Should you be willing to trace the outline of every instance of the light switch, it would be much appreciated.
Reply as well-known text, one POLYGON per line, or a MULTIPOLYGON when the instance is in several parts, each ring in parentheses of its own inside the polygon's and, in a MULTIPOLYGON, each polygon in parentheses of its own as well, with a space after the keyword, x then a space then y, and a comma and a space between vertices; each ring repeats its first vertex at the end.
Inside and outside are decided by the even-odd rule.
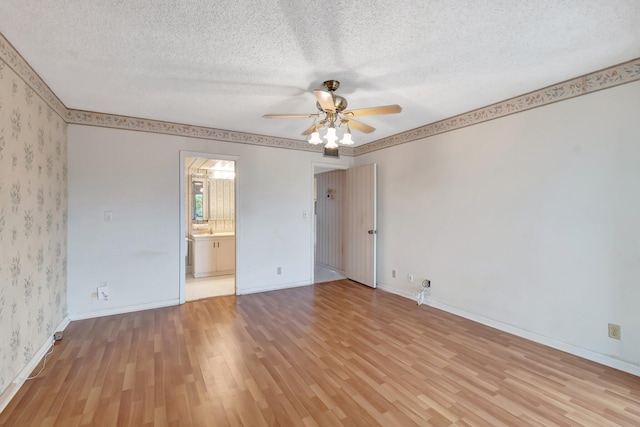
POLYGON ((308 210, 303 210, 303 218, 306 219, 308 218, 308 210))
POLYGON ((104 221, 106 222, 110 222, 112 221, 112 217, 113 213, 112 211, 105 211, 104 214, 104 221))

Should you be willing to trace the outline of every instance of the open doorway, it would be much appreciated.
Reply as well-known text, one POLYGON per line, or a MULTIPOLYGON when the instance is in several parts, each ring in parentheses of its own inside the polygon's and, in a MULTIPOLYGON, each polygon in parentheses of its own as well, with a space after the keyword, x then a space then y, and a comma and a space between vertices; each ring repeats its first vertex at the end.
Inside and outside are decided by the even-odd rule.
POLYGON ((376 284, 376 210, 377 168, 376 164, 368 164, 347 168, 325 167, 314 164, 314 192, 313 263, 313 284, 345 278, 375 288, 376 284))
POLYGON ((235 160, 208 155, 190 155, 183 158, 184 197, 183 222, 185 245, 183 277, 184 283, 181 300, 188 301, 218 296, 236 294, 236 169, 235 160))
POLYGON ((313 237, 314 247, 313 267, 313 283, 321 283, 336 280, 340 280, 346 277, 345 272, 343 250, 344 217, 345 175, 346 171, 340 166, 330 165, 314 164, 313 192, 314 196, 313 237))

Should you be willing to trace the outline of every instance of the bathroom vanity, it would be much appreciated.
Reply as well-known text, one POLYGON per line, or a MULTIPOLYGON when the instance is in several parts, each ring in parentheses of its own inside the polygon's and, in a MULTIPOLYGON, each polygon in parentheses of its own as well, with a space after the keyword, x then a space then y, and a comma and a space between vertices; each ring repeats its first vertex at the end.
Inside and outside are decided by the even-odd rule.
POLYGON ((232 232, 213 232, 215 233, 197 234, 192 235, 193 241, 193 276, 197 278, 220 275, 235 274, 235 234, 232 232))

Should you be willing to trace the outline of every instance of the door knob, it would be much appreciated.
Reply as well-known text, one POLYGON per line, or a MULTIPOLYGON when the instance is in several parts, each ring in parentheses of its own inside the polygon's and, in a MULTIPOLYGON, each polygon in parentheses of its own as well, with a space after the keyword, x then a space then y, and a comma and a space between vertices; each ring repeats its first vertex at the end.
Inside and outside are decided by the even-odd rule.
POLYGON ((368 230, 368 234, 374 235, 372 234, 377 234, 377 230, 368 230))

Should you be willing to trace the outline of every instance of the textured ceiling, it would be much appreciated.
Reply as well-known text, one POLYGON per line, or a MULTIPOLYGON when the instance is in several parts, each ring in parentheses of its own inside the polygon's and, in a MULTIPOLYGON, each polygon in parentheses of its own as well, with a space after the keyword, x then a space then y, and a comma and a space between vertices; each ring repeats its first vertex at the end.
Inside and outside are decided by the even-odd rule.
POLYGON ((347 98, 351 109, 396 103, 404 107, 400 115, 361 117, 361 121, 377 128, 371 135, 353 132, 357 145, 395 134, 640 56, 640 0, 442 1, 357 1, 117 0, 0 0, 0 30, 65 104, 69 108, 154 119, 301 140, 300 132, 311 125, 312 119, 267 120, 261 117, 266 113, 316 113, 314 90, 326 79, 339 79, 342 84, 337 93, 347 98))

